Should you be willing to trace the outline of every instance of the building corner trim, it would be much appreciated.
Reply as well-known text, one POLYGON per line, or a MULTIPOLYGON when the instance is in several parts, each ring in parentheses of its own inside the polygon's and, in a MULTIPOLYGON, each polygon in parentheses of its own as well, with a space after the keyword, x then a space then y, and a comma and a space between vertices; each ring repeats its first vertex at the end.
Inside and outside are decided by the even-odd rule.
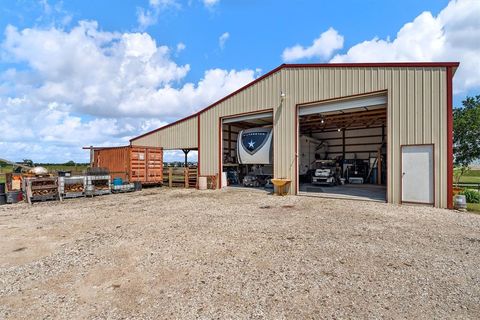
POLYGON ((453 112, 452 89, 453 71, 451 66, 446 68, 447 74, 446 78, 447 84, 447 209, 453 209, 453 151, 453 112))

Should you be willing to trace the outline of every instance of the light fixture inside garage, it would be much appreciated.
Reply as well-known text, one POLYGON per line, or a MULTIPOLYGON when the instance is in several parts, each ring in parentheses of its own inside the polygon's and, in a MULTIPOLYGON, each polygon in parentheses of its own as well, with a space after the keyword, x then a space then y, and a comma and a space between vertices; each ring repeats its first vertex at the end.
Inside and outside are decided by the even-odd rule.
POLYGON ((280 96, 282 101, 285 99, 286 95, 282 90, 280 96))

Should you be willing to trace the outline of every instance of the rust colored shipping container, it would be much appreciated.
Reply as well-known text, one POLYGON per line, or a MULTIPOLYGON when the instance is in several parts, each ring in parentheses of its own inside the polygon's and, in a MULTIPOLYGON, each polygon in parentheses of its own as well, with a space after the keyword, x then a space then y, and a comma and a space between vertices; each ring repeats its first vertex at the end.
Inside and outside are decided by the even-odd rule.
POLYGON ((161 184, 163 181, 163 149, 156 147, 125 146, 121 147, 93 148, 93 153, 92 166, 108 168, 112 178, 120 178, 125 181, 130 182, 134 182, 139 181, 143 184, 161 184))

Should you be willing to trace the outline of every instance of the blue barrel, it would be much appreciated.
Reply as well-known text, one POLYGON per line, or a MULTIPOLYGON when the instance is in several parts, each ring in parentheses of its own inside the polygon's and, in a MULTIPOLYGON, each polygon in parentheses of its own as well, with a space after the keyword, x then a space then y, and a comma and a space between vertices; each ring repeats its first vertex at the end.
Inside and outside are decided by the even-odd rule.
POLYGON ((123 185, 123 181, 122 178, 114 178, 113 181, 113 185, 115 186, 119 186, 123 185))

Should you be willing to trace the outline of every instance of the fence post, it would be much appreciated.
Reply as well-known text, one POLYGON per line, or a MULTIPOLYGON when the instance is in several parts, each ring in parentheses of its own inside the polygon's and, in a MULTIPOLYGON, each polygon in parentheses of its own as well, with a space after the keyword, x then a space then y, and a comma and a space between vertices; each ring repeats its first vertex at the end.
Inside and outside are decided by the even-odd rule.
POLYGON ((185 188, 189 188, 189 171, 188 167, 185 167, 184 172, 184 176, 185 188))
POLYGON ((171 166, 169 169, 169 187, 172 187, 173 185, 173 169, 171 166))

